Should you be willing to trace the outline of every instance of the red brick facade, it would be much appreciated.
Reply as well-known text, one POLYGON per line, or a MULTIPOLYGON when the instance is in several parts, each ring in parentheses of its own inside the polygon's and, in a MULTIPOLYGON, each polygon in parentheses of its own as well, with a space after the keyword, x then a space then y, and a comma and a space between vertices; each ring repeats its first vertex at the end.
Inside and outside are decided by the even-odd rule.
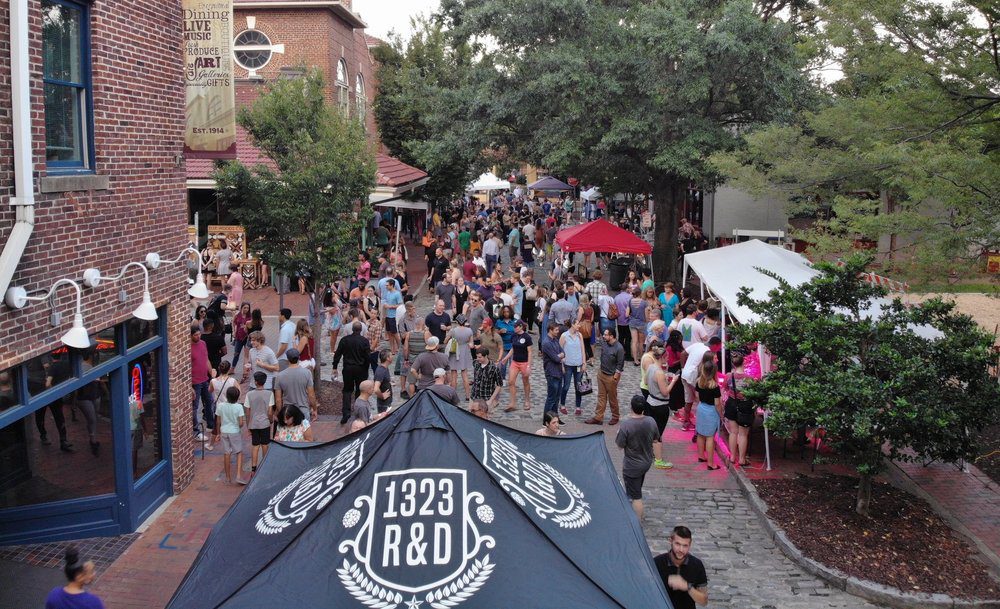
MULTIPOLYGON (((40 0, 30 0, 31 98, 33 153, 33 182, 36 204, 35 228, 11 284, 33 291, 47 289, 57 278, 79 279, 84 268, 96 267, 105 275, 115 275, 127 262, 142 261, 148 252, 158 252, 164 260, 176 258, 186 244, 186 199, 183 154, 184 99, 180 0, 123 0, 92 2, 90 12, 95 174, 108 177, 108 189, 40 193, 58 186, 46 170, 42 62, 42 21, 40 0)), ((184 266, 165 264, 149 273, 153 303, 168 307, 172 454, 175 492, 188 484, 193 475, 193 448, 190 429, 189 309, 184 266)), ((57 347, 58 337, 70 327, 75 299, 72 288, 59 289, 55 305, 63 315, 60 327, 50 327, 48 303, 33 303, 19 312, 0 306, 0 371, 57 347)), ((14 194, 9 39, 9 1, 0 2, 0 233, 5 241, 15 220, 7 199, 14 194)), ((133 269, 120 286, 107 282, 83 292, 84 325, 93 333, 128 319, 142 297, 142 274, 133 269), (124 286, 130 299, 120 304, 117 293, 124 286)))
MULTIPOLYGON (((328 99, 335 104, 338 98, 336 85, 337 63, 342 59, 347 63, 347 92, 351 116, 357 112, 356 86, 359 74, 363 80, 367 100, 366 129, 374 143, 376 127, 371 109, 375 94, 374 64, 369 53, 363 29, 355 29, 336 12, 326 7, 297 8, 292 6, 286 8, 254 7, 251 2, 235 2, 233 30, 235 38, 248 28, 248 16, 256 29, 265 34, 273 45, 284 45, 284 53, 273 53, 268 63, 256 71, 257 80, 250 80, 248 71, 234 61, 234 73, 237 83, 237 97, 239 105, 256 99, 256 94, 242 90, 258 88, 261 83, 279 78, 282 68, 295 69, 304 66, 321 68, 328 84, 328 99)), ((350 2, 341 2, 346 7, 350 8, 350 2)))

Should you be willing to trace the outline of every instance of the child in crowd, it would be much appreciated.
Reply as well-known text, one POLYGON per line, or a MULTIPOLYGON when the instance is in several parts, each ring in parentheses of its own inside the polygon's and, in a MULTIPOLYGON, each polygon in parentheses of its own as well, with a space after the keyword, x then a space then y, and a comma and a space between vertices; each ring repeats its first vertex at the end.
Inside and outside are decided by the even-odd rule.
POLYGON ((263 451, 263 457, 267 456, 270 440, 270 429, 274 417, 275 403, 273 391, 264 387, 268 376, 262 372, 255 372, 254 377, 254 388, 247 392, 244 405, 246 421, 251 435, 251 470, 254 474, 257 469, 259 452, 263 451))
POLYGON ((224 454, 224 468, 227 484, 232 484, 233 478, 231 467, 231 453, 237 453, 236 479, 237 484, 246 485, 247 481, 241 478, 243 456, 241 431, 244 425, 244 409, 238 402, 240 395, 239 387, 229 387, 226 391, 224 401, 218 403, 216 410, 215 442, 217 443, 221 437, 224 454))

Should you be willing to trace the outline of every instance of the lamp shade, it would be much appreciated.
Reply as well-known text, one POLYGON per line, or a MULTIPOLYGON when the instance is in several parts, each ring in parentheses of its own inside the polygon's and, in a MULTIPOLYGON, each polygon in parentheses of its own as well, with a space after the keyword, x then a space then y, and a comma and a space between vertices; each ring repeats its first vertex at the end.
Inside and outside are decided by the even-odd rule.
POLYGON ((193 298, 198 299, 207 299, 209 296, 209 292, 205 283, 203 273, 199 272, 194 285, 188 290, 188 294, 193 298))
POLYGON ((70 330, 65 333, 60 339, 62 343, 68 347, 83 349, 90 347, 90 338, 86 329, 83 325, 83 319, 81 313, 74 314, 73 325, 70 330))
POLYGON ((133 311, 133 316, 139 319, 149 321, 154 321, 159 318, 155 307, 151 300, 150 293, 146 290, 143 294, 143 302, 133 311))

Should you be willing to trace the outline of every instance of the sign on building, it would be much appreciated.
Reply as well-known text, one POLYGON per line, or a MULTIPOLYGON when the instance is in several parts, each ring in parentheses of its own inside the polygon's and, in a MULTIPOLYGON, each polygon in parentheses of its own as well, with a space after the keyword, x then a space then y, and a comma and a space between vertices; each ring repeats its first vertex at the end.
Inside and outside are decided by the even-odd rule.
POLYGON ((190 158, 236 158, 235 97, 232 64, 232 0, 183 0, 186 102, 185 154, 190 158))

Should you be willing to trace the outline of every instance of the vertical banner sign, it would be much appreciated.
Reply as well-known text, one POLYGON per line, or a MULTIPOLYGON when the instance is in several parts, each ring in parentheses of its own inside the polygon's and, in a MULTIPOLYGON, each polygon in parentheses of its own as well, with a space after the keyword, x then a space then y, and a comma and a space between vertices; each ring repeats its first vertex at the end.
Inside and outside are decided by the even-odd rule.
POLYGON ((186 114, 185 153, 188 158, 236 158, 235 101, 232 62, 232 0, 183 0, 183 15, 185 56, 186 114))

